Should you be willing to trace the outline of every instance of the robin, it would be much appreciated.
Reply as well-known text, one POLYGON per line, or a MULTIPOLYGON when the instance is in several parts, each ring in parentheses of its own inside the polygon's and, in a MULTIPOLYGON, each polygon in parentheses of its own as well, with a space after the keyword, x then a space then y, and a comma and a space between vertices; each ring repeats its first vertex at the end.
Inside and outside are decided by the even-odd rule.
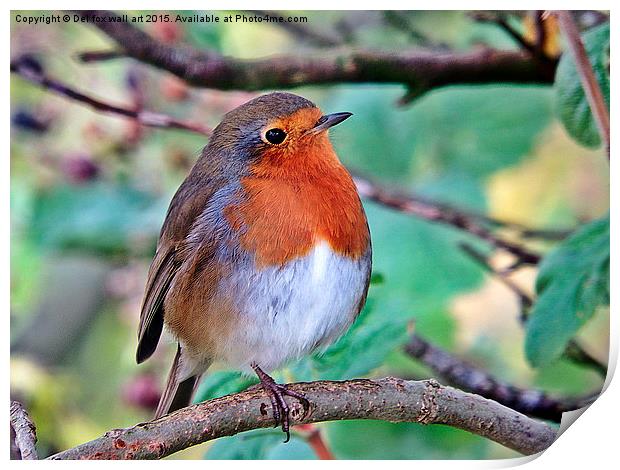
POLYGON ((156 253, 150 267, 140 316, 137 363, 143 362, 155 352, 164 324, 179 344, 155 417, 189 405, 202 375, 215 360, 245 372, 255 372, 270 399, 274 418, 289 438, 289 410, 284 396, 298 398, 306 414, 310 405, 304 396, 276 383, 267 373, 316 349, 331 344, 348 329, 365 303, 371 271, 371 241, 365 213, 351 176, 341 164, 327 135, 330 128, 350 117, 351 113, 323 114, 311 101, 291 93, 272 93, 255 98, 225 115, 193 168, 172 199, 159 237, 156 253))

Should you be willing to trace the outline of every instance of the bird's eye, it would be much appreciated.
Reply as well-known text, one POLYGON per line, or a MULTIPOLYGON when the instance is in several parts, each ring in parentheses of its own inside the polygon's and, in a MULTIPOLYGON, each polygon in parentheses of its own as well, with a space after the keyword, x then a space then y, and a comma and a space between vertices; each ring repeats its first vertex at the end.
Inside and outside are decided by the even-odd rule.
POLYGON ((274 128, 269 130, 265 134, 265 139, 270 143, 275 145, 280 144, 286 139, 287 135, 285 131, 278 128, 274 128))

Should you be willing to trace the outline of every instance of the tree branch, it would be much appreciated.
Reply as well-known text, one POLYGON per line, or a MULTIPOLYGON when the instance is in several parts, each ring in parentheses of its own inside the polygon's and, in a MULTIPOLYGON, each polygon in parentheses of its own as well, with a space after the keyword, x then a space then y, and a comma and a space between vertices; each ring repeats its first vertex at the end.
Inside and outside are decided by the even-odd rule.
MULTIPOLYGON (((425 424, 443 424, 459 428, 487 438, 527 455, 542 451, 550 446, 556 437, 556 431, 544 423, 536 421, 495 402, 442 385, 433 380, 421 381, 407 381, 395 378, 386 378, 379 380, 353 380, 341 382, 323 381, 288 385, 291 389, 305 395, 311 401, 311 408, 304 420, 300 419, 301 405, 296 401, 291 402, 291 419, 296 424, 348 419, 378 419, 393 422, 415 422, 425 424)), ((206 441, 254 429, 274 426, 270 402, 262 388, 256 388, 188 407, 154 421, 137 425, 131 428, 114 430, 99 438, 50 457, 52 459, 159 459, 183 449, 206 441)))
POLYGON ((459 246, 467 255, 475 261, 489 273, 496 277, 504 285, 515 294, 519 301, 520 307, 520 321, 523 325, 527 318, 527 311, 534 303, 533 298, 509 278, 508 274, 514 270, 512 266, 503 270, 496 269, 491 263, 488 257, 476 249, 471 245, 462 241, 459 246))
POLYGON ((86 63, 93 62, 104 61, 126 57, 122 51, 111 49, 107 49, 105 50, 101 50, 85 51, 77 53, 75 57, 80 61, 86 63))
POLYGON ((437 222, 452 226, 470 233, 494 246, 505 250, 517 257, 520 263, 531 264, 537 264, 541 258, 539 254, 531 252, 521 245, 500 238, 476 221, 474 216, 440 205, 424 201, 419 198, 388 190, 368 180, 356 175, 354 179, 360 196, 374 201, 402 212, 416 216, 430 221, 437 222))
POLYGON ((36 427, 28 415, 22 404, 16 401, 12 401, 10 408, 10 422, 11 428, 14 433, 14 443, 19 453, 21 460, 37 460, 36 443, 37 439, 36 434, 36 427))
MULTIPOLYGON (((343 44, 343 40, 329 33, 316 30, 310 27, 305 23, 298 23, 285 21, 274 23, 274 24, 301 40, 320 47, 335 47, 343 44)), ((283 13, 277 11, 265 10, 249 10, 249 12, 259 16, 281 18, 285 16, 283 13)))
POLYGON ((56 94, 79 102, 88 106, 99 112, 117 115, 134 120, 144 126, 160 128, 182 129, 208 136, 212 131, 201 124, 179 120, 163 114, 153 112, 137 110, 110 104, 101 100, 91 97, 58 80, 46 76, 39 64, 27 57, 23 57, 11 61, 10 70, 23 78, 56 94))
MULTIPOLYGON (((505 271, 495 269, 485 255, 479 252, 473 247, 465 243, 461 243, 460 246, 469 256, 491 274, 495 276, 515 294, 519 300, 520 306, 520 311, 519 320, 522 325, 527 321, 529 310, 534 303, 534 299, 508 278, 505 271)), ((604 379, 607 373, 607 366, 599 361, 582 348, 577 341, 573 339, 568 344, 564 352, 563 356, 574 363, 592 369, 596 372, 604 379)), ((515 269, 512 266, 510 270, 515 269)))
POLYGON ((319 460, 337 460, 324 440, 320 429, 312 424, 303 424, 297 426, 297 430, 303 430, 304 436, 309 445, 311 446, 319 460))
MULTIPOLYGON (((339 83, 393 83, 404 84, 418 96, 431 89, 455 84, 516 83, 552 83, 553 73, 543 67, 527 53, 511 51, 499 51, 486 48, 466 53, 435 53, 414 51, 402 53, 393 53, 366 51, 335 51, 316 57, 307 57, 283 55, 253 60, 245 60, 225 57, 211 51, 202 51, 186 46, 175 47, 161 43, 129 23, 117 22, 98 22, 93 24, 114 40, 126 55, 161 69, 169 71, 194 86, 215 88, 225 90, 256 90, 339 83)), ((117 16, 113 13, 103 11, 79 11, 84 16, 117 16)))
POLYGON ((521 47, 533 55, 537 55, 536 45, 532 43, 527 39, 509 23, 504 13, 502 12, 481 11, 471 12, 470 16, 476 21, 483 23, 488 23, 495 24, 503 30, 521 47))
POLYGON ((489 399, 493 400, 519 412, 542 419, 560 422, 563 412, 581 408, 594 401, 597 395, 583 398, 559 400, 551 397, 540 391, 519 388, 502 382, 496 379, 490 374, 466 362, 431 344, 417 335, 412 335, 405 347, 405 352, 412 357, 420 361, 453 385, 489 399))
POLYGON ((608 158, 610 158, 610 120, 609 113, 598 82, 595 76, 590 62, 580 37, 579 31, 573 19, 571 11, 557 11, 556 14, 558 18, 562 32, 566 39, 570 50, 572 54, 592 113, 604 143, 608 158))

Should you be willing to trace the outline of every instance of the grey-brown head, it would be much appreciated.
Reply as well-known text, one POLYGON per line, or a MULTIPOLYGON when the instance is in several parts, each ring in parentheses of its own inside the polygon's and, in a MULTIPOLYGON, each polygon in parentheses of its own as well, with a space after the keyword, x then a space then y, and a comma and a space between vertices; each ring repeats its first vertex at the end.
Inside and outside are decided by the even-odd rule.
POLYGON ((253 157, 268 149, 276 147, 281 150, 298 147, 302 140, 308 141, 351 116, 351 113, 337 113, 324 116, 314 103, 300 96, 291 93, 281 92, 274 92, 257 97, 240 106, 226 114, 221 122, 215 129, 207 149, 210 153, 214 151, 230 153, 237 157, 253 157))

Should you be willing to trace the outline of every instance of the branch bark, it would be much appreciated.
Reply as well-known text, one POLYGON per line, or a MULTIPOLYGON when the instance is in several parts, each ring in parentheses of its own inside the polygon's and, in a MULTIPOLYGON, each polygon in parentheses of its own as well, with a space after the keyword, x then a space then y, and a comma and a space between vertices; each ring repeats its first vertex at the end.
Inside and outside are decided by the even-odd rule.
MULTIPOLYGON (((194 86, 230 90, 256 90, 339 83, 394 83, 407 85, 411 95, 419 96, 430 89, 456 84, 515 83, 552 83, 554 71, 541 66, 529 53, 518 51, 501 51, 485 48, 466 53, 437 53, 414 51, 402 53, 394 53, 367 51, 339 51, 325 52, 319 57, 303 57, 295 55, 283 55, 253 60, 245 60, 222 56, 211 51, 198 50, 187 46, 181 47, 170 46, 159 42, 129 23, 117 22, 97 22, 93 24, 116 42, 125 55, 170 72, 194 86)), ((114 13, 104 11, 79 11, 82 16, 118 16, 114 13)))
POLYGON ((581 408, 591 403, 597 396, 561 400, 551 397, 541 391, 521 388, 499 381, 490 374, 447 352, 431 344, 417 335, 413 335, 405 347, 406 353, 424 364, 446 380, 450 384, 476 394, 495 401, 519 412, 542 419, 560 422, 563 412, 581 408))
POLYGON ((10 424, 14 434, 14 444, 19 453, 21 460, 37 460, 36 443, 37 439, 36 434, 36 427, 28 415, 22 404, 16 401, 12 401, 10 408, 10 424))
MULTIPOLYGON (((291 423, 298 424, 347 419, 378 419, 393 422, 415 422, 423 424, 443 424, 459 428, 485 437, 526 455, 543 451, 553 443, 557 433, 553 428, 487 399, 441 385, 434 380, 420 381, 407 381, 395 378, 387 378, 379 380, 353 380, 340 382, 326 381, 291 384, 290 389, 305 395, 312 404, 308 414, 302 421, 302 406, 295 400, 291 401, 291 423)), ((274 426, 269 399, 260 387, 188 407, 154 421, 140 424, 130 428, 113 430, 99 438, 49 457, 54 460, 87 459, 159 459, 196 444, 254 429, 274 426)))

